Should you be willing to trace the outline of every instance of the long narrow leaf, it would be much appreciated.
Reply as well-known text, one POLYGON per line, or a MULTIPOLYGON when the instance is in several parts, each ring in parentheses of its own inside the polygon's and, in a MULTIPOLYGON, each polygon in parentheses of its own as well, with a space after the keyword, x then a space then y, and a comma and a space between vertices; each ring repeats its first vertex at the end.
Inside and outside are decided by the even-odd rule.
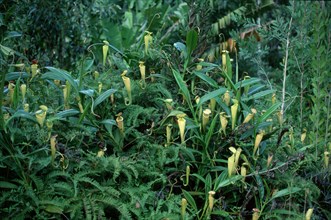
POLYGON ((93 109, 94 109, 101 103, 106 99, 110 97, 109 96, 117 91, 118 90, 112 89, 110 89, 101 94, 96 98, 94 102, 93 109))
POLYGON ((202 104, 211 99, 221 95, 225 93, 227 90, 228 89, 222 87, 212 92, 210 92, 200 98, 200 100, 197 106, 198 107, 200 107, 202 104))
POLYGON ((195 201, 191 195, 190 194, 190 193, 184 190, 182 190, 184 195, 184 196, 188 202, 192 207, 197 214, 198 210, 198 209, 195 201))
POLYGON ((6 122, 7 125, 11 120, 13 120, 15 118, 23 118, 31 121, 37 123, 37 121, 35 117, 30 113, 26 112, 22 110, 19 110, 15 112, 6 122))
POLYGON ((25 72, 9 72, 11 73, 7 73, 5 76, 5 81, 18 80, 16 79, 23 78, 21 79, 25 78, 28 78, 29 76, 29 74, 25 72))
POLYGON ((251 78, 249 79, 243 80, 235 84, 235 88, 238 89, 238 88, 247 86, 255 84, 261 81, 261 79, 257 78, 251 78))
POLYGON ((216 187, 214 191, 218 191, 221 188, 229 185, 234 183, 239 180, 243 178, 244 177, 240 175, 236 175, 236 176, 231 177, 219 183, 216 187))
POLYGON ((18 186, 12 183, 5 181, 0 181, 0 188, 13 189, 14 189, 18 188, 18 186))
POLYGON ((270 107, 258 120, 260 121, 258 122, 262 122, 264 121, 278 109, 281 105, 281 103, 276 103, 270 107))
POLYGON ((289 195, 300 191, 302 189, 298 187, 290 187, 285 189, 275 192, 277 193, 274 193, 271 199, 272 200, 276 198, 277 198, 289 195))
POLYGON ((193 51, 197 46, 198 40, 198 33, 193 29, 189 31, 186 36, 186 43, 188 55, 189 57, 193 51))
POLYGON ((205 184, 206 181, 205 180, 201 175, 194 173, 195 174, 191 174, 191 176, 195 176, 196 178, 200 180, 205 184))
POLYGON ((184 96, 186 101, 188 104, 191 111, 192 113, 193 111, 193 106, 191 100, 190 93, 187 87, 185 81, 184 83, 183 79, 178 71, 173 69, 173 74, 178 85, 184 96))
POLYGON ((215 116, 212 121, 210 125, 207 133, 205 137, 206 148, 208 148, 211 138, 214 132, 214 130, 216 123, 219 119, 219 115, 217 114, 215 114, 215 116))
POLYGON ((252 87, 251 87, 248 92, 247 96, 250 96, 256 93, 260 90, 266 87, 265 85, 256 85, 252 87))
POLYGON ((59 69, 52 67, 44 67, 47 69, 52 72, 47 72, 42 75, 43 80, 44 79, 61 80, 65 80, 69 82, 74 89, 78 94, 78 86, 76 82, 72 76, 67 71, 59 69))
POLYGON ((267 91, 262 91, 253 95, 252 95, 248 97, 242 98, 242 101, 248 101, 254 99, 254 100, 257 99, 261 98, 268 95, 272 94, 276 91, 274 90, 265 90, 267 91))
POLYGON ((106 119, 100 122, 101 124, 110 125, 116 125, 117 124, 115 120, 111 119, 106 119))
POLYGON ((73 109, 69 109, 67 110, 66 110, 59 112, 54 116, 58 118, 63 118, 76 115, 80 113, 78 110, 73 109))
POLYGON ((217 82, 205 74, 200 71, 194 71, 194 74, 204 81, 208 83, 210 85, 215 88, 219 87, 218 86, 217 82))
POLYGON ((169 117, 173 117, 173 116, 185 114, 184 112, 176 110, 172 110, 164 119, 163 118, 160 124, 161 126, 166 122, 169 117))

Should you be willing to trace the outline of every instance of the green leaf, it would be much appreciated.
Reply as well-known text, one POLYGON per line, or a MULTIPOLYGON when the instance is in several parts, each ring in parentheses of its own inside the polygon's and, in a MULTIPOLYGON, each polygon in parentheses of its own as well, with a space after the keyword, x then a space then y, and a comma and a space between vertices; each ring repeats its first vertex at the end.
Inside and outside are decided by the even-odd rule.
POLYGON ((184 190, 182 190, 185 198, 192 207, 197 214, 198 210, 198 209, 195 201, 191 195, 190 194, 190 193, 184 190))
POLYGON ((256 179, 257 186, 259 193, 260 201, 263 201, 265 193, 265 191, 264 187, 263 182, 260 175, 255 175, 255 179, 256 179))
POLYGON ((96 98, 94 102, 93 109, 97 108, 95 107, 97 106, 101 103, 106 99, 110 97, 109 96, 117 91, 118 90, 112 89, 110 89, 101 94, 96 98))
POLYGON ((226 74, 229 78, 227 79, 230 81, 232 88, 235 88, 233 83, 232 80, 233 73, 232 72, 232 67, 231 60, 229 54, 230 53, 226 53, 226 70, 227 70, 226 74))
POLYGON ((16 79, 22 78, 22 79, 30 77, 29 76, 29 74, 25 72, 11 72, 5 75, 5 81, 18 80, 16 79))
POLYGON ((205 62, 199 62, 200 65, 206 67, 219 68, 219 65, 213 63, 205 62))
POLYGON ((210 173, 208 173, 208 174, 205 180, 206 180, 205 183, 205 190, 207 194, 210 190, 211 192, 212 186, 212 179, 210 173))
POLYGON ((210 85, 215 88, 219 87, 218 86, 217 82, 205 74, 201 72, 203 71, 194 71, 193 73, 201 79, 208 83, 210 85))
POLYGON ((242 179, 244 177, 240 175, 235 175, 237 176, 233 176, 219 183, 216 187, 214 191, 218 191, 221 188, 227 186, 231 184, 233 184, 237 181, 242 179))
POLYGON ((94 61, 94 59, 90 58, 86 58, 88 59, 84 60, 84 66, 83 64, 84 68, 85 73, 86 72, 90 70, 93 65, 94 61))
POLYGON ((14 184, 9 182, 4 181, 0 181, 0 188, 15 189, 17 188, 17 185, 14 184))
POLYGON ((221 95, 225 93, 227 90, 228 89, 222 87, 212 92, 210 92, 200 98, 200 100, 197 106, 198 107, 200 107, 202 104, 211 99, 221 95))
POLYGON ((182 52, 186 52, 187 51, 186 46, 186 45, 180 42, 176 42, 175 41, 174 46, 178 51, 182 52))
POLYGON ((73 109, 70 109, 66 110, 59 112, 54 116, 57 118, 63 118, 76 115, 80 113, 78 110, 73 109))
POLYGON ((253 95, 252 95, 248 97, 242 98, 242 101, 248 101, 254 99, 258 99, 265 96, 272 94, 276 91, 274 90, 265 90, 267 91, 262 91, 253 95))
POLYGON ((205 140, 206 148, 208 148, 210 141, 214 133, 215 125, 216 127, 216 122, 219 121, 219 115, 217 114, 216 113, 211 123, 205 136, 205 140))
POLYGON ((188 55, 189 57, 193 51, 197 46, 198 40, 198 33, 193 29, 189 31, 186 36, 186 43, 188 55))
POLYGON ((196 161, 194 154, 201 154, 201 152, 193 149, 191 148, 181 147, 180 150, 183 154, 183 155, 188 157, 191 161, 196 161))
POLYGON ((288 188, 278 191, 272 195, 271 201, 272 199, 273 201, 273 199, 285 196, 301 191, 301 188, 297 187, 288 187, 288 188))
POLYGON ((14 90, 12 104, 12 108, 16 109, 20 100, 19 96, 20 92, 20 79, 18 79, 17 81, 16 79, 16 84, 14 90))
POLYGON ((100 122, 102 124, 113 125, 117 125, 116 121, 112 119, 106 119, 100 122))
POLYGON ((254 86, 250 88, 247 95, 248 97, 260 90, 266 87, 265 85, 254 85, 254 86))
POLYGON ((60 207, 55 205, 47 205, 45 209, 45 211, 50 212, 48 213, 62 214, 63 210, 64 209, 60 207))
POLYGON ((193 107, 191 100, 190 93, 185 82, 184 82, 182 77, 178 71, 173 69, 173 73, 176 81, 185 98, 185 99, 188 104, 191 111, 192 112, 194 112, 193 107))
POLYGON ((9 32, 8 32, 6 37, 3 39, 6 40, 11 38, 20 37, 22 36, 22 33, 15 31, 11 31, 9 32))
POLYGON ((125 57, 126 57, 125 54, 116 47, 114 45, 107 43, 108 46, 115 51, 125 57))
POLYGON ((229 213, 225 211, 221 210, 216 210, 218 211, 214 211, 210 214, 215 215, 221 216, 224 217, 229 217, 229 213))
POLYGON ((19 110, 15 112, 14 115, 13 115, 6 121, 6 125, 7 124, 12 120, 15 118, 23 118, 31 121, 37 123, 37 121, 35 117, 35 116, 30 113, 26 112, 23 110, 19 110))
POLYGON ((74 88, 75 92, 79 93, 78 92, 78 87, 77 83, 71 75, 67 71, 59 69, 52 67, 44 67, 47 69, 51 71, 52 72, 47 72, 43 74, 41 78, 45 79, 60 80, 64 80, 68 81, 70 85, 74 88))
POLYGON ((173 117, 179 115, 181 115, 186 114, 184 112, 176 110, 172 110, 167 116, 168 117, 166 117, 161 121, 160 126, 162 126, 169 117, 173 117))
POLYGON ((238 89, 241 87, 249 86, 257 83, 261 81, 261 79, 257 78, 251 78, 249 79, 243 80, 235 84, 235 88, 238 89))
POLYGON ((0 49, 4 55, 9 56, 7 55, 12 55, 16 52, 15 51, 8 47, 4 46, 0 44, 0 49))
POLYGON ((190 175, 193 176, 200 180, 205 184, 206 183, 205 179, 200 175, 195 173, 190 175))
POLYGON ((259 118, 258 120, 260 123, 264 121, 278 109, 281 105, 281 103, 276 103, 273 105, 260 117, 259 118))
POLYGON ((83 90, 79 91, 79 93, 84 94, 92 98, 94 95, 95 90, 91 89, 85 89, 87 90, 83 90))

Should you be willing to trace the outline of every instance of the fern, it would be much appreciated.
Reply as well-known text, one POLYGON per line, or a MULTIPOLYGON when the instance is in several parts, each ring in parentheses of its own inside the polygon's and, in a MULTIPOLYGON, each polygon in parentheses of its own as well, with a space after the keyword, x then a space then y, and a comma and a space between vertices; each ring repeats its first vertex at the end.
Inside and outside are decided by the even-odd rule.
POLYGON ((82 201, 83 201, 84 212, 85 214, 85 219, 90 220, 92 219, 92 209, 91 204, 89 198, 85 197, 84 197, 82 201))
MULTIPOLYGON (((95 201, 104 205, 104 208, 107 208, 107 206, 110 206, 118 211, 121 215, 120 217, 126 219, 132 219, 131 214, 128 207, 124 204, 122 203, 118 200, 112 198, 106 197, 108 198, 97 196, 95 197, 95 201)), ((116 217, 118 217, 117 215, 116 217)))
POLYGON ((44 188, 44 184, 43 180, 39 177, 33 174, 28 177, 32 180, 31 181, 35 184, 35 189, 39 191, 43 189, 44 188))
POLYGON ((78 178, 80 179, 76 181, 79 182, 81 182, 88 183, 93 186, 97 188, 100 192, 103 192, 104 190, 103 188, 97 181, 87 177, 80 177, 82 178, 78 178))
POLYGON ((230 25, 232 20, 233 21, 238 20, 238 19, 243 17, 244 16, 247 9, 245 6, 242 6, 238 8, 229 13, 225 16, 221 18, 218 19, 217 22, 213 23, 211 29, 211 33, 214 35, 219 35, 221 30, 230 25))
POLYGON ((67 197, 69 198, 74 196, 74 190, 72 185, 68 183, 64 182, 54 182, 56 183, 52 183, 51 186, 54 190, 54 193, 60 196, 67 197))

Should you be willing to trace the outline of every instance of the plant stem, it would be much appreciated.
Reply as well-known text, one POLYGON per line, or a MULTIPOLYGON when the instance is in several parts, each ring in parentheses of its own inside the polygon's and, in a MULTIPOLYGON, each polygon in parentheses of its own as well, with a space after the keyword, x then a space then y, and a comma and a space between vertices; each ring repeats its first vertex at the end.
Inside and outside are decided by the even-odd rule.
POLYGON ((285 58, 284 64, 283 77, 283 81, 282 96, 281 113, 282 119, 284 116, 285 100, 286 86, 287 68, 288 58, 289 50, 291 27, 292 21, 292 17, 291 17, 289 25, 286 43, 285 58))
POLYGON ((3 130, 4 128, 4 121, 2 107, 3 103, 4 91, 5 75, 5 71, 2 71, 0 78, 1 79, 0 84, 0 130, 3 130))
MULTIPOLYGON (((327 102, 327 109, 326 124, 325 141, 324 151, 325 151, 329 150, 327 149, 328 141, 327 143, 329 132, 327 132, 331 130, 329 129, 330 113, 330 104, 331 94, 331 90, 326 92, 328 93, 328 94, 326 98, 325 98, 327 102), (328 102, 327 100, 328 98, 328 102)), ((328 55, 330 53, 331 37, 331 33, 329 30, 328 35, 328 40, 327 51, 328 55)))
POLYGON ((280 168, 289 166, 289 165, 297 160, 301 160, 302 158, 302 154, 299 153, 299 154, 293 157, 287 161, 273 168, 258 172, 258 171, 252 173, 248 175, 246 175, 246 177, 250 177, 252 176, 259 175, 267 173, 280 169, 280 168))

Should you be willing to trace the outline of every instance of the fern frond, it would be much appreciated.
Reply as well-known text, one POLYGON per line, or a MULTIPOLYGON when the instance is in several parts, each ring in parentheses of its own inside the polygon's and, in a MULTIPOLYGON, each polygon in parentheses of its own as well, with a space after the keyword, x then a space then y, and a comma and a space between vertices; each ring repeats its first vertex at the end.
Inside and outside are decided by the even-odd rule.
POLYGON ((31 180, 35 185, 36 189, 39 191, 43 189, 44 185, 44 183, 42 179, 38 177, 34 174, 29 176, 31 180))
POLYGON ((120 205, 118 208, 117 208, 120 213, 122 214, 122 218, 124 219, 131 220, 132 218, 131 214, 128 208, 125 204, 120 205))
POLYGON ((121 214, 120 219, 126 219, 131 220, 132 218, 130 211, 129 212, 129 207, 125 204, 120 201, 113 198, 105 197, 96 197, 95 200, 97 202, 99 202, 112 207, 113 208, 114 208, 121 214))
POLYGON ((35 191, 33 189, 29 188, 25 191, 25 196, 29 197, 26 199, 30 200, 30 204, 31 202, 34 206, 38 206, 39 204, 39 199, 35 193, 35 191))
POLYGON ((247 9, 245 6, 242 6, 229 13, 225 16, 221 18, 218 19, 217 22, 213 23, 211 29, 211 34, 215 35, 219 35, 221 30, 225 28, 231 24, 231 21, 233 21, 244 16, 247 9))
POLYGON ((112 177, 113 181, 117 182, 116 181, 116 179, 120 174, 122 168, 120 162, 118 158, 112 158, 111 160, 112 164, 111 164, 113 168, 113 179, 112 177))
POLYGON ((59 195, 61 195, 65 197, 73 197, 74 195, 74 190, 72 185, 68 183, 64 182, 56 182, 51 184, 54 189, 55 193, 59 195))
POLYGON ((81 177, 78 181, 78 182, 82 182, 89 183, 91 185, 92 185, 98 189, 99 189, 100 192, 103 192, 104 190, 104 188, 95 180, 88 177, 81 177))
POLYGON ((135 166, 134 166, 130 164, 125 167, 128 168, 133 174, 136 179, 139 177, 139 174, 135 166))
POLYGON ((85 215, 85 219, 90 220, 92 219, 92 209, 91 204, 89 199, 85 197, 84 199, 83 197, 83 206, 85 215))
POLYGON ((84 219, 83 206, 84 205, 83 202, 82 198, 78 197, 71 197, 73 198, 69 198, 67 202, 68 202, 68 207, 70 207, 66 211, 70 213, 70 219, 75 219, 79 220, 80 219, 84 219))
POLYGON ((71 176, 67 173, 63 171, 57 170, 53 170, 55 171, 51 171, 46 177, 46 180, 49 181, 54 178, 60 177, 71 178, 71 176))

